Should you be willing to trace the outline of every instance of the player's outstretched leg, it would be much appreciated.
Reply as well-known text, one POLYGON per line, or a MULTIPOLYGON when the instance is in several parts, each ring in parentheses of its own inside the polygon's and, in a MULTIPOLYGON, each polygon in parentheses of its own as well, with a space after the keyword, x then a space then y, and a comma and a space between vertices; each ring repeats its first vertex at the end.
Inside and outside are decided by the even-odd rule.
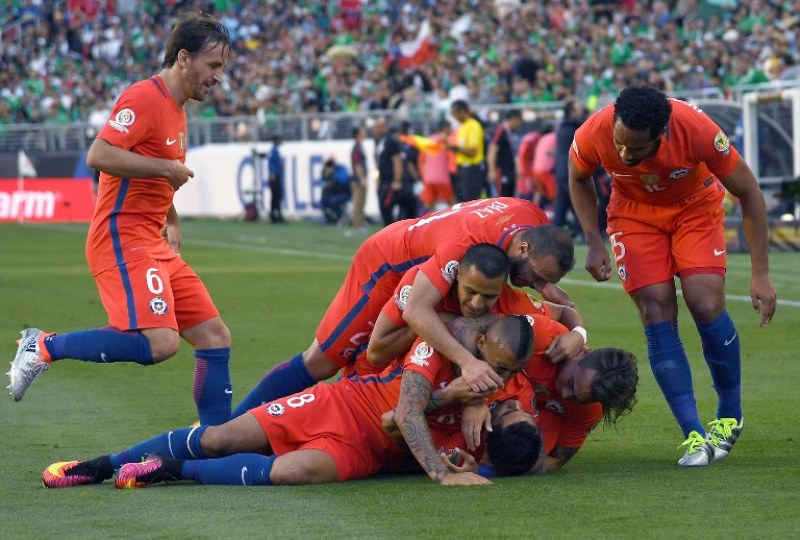
POLYGON ((48 488, 60 488, 91 484, 97 484, 113 476, 114 470, 109 456, 102 456, 88 461, 80 461, 58 462, 51 465, 43 471, 43 485, 48 488))
POLYGON ((243 453, 219 458, 184 460, 151 455, 145 461, 123 465, 117 473, 115 484, 118 489, 131 489, 144 487, 156 483, 172 481, 185 480, 207 485, 228 485, 267 486, 272 485, 271 476, 272 466, 278 456, 249 453, 243 453))
POLYGON ((183 461, 171 458, 162 458, 158 456, 148 456, 147 459, 139 463, 128 463, 122 466, 117 473, 115 482, 115 486, 119 489, 130 489, 146 487, 151 484, 169 481, 175 481, 180 479, 180 471, 183 461))
POLYGON ((27 389, 36 377, 49 368, 49 363, 44 353, 43 340, 48 334, 37 328, 29 328, 21 331, 21 338, 18 342, 19 346, 15 357, 11 364, 11 368, 7 374, 11 382, 7 387, 15 401, 21 401, 27 389))

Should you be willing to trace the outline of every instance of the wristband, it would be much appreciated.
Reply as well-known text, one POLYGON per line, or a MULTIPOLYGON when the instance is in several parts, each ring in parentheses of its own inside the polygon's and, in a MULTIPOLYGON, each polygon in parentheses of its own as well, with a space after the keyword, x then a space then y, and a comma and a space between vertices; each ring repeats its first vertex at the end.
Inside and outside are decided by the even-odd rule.
POLYGON ((494 477, 494 467, 491 465, 479 465, 477 474, 481 476, 486 478, 490 478, 494 477))
POLYGON ((582 337, 584 341, 585 346, 588 342, 587 332, 585 328, 581 326, 575 326, 569 331, 575 332, 582 336, 582 337))

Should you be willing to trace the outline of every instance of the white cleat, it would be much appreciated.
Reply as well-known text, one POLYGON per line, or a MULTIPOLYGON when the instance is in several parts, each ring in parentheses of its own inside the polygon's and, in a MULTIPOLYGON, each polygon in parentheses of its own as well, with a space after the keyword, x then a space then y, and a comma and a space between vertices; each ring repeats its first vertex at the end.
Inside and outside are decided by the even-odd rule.
POLYGON ((678 461, 678 465, 684 467, 692 467, 705 466, 710 463, 713 452, 706 440, 698 431, 692 431, 687 438, 679 447, 687 447, 686 451, 683 457, 678 461))
POLYGON ((27 389, 36 377, 49 368, 49 364, 42 359, 39 352, 38 339, 42 331, 36 328, 29 328, 22 331, 16 356, 11 364, 11 369, 7 374, 10 380, 8 388, 15 401, 21 401, 27 389))
POLYGON ((709 423, 710 429, 707 436, 707 441, 712 453, 710 462, 715 463, 725 459, 738 439, 743 429, 743 418, 737 421, 735 418, 720 418, 709 423))

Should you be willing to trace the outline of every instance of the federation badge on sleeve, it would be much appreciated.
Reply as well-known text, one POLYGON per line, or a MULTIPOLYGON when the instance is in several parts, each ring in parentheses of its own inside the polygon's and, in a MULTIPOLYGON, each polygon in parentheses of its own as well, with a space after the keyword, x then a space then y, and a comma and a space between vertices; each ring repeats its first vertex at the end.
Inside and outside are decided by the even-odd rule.
POLYGON ((723 131, 719 131, 715 136, 714 141, 714 147, 718 152, 727 154, 729 152, 730 144, 729 139, 723 131))
POLYGON ((157 315, 165 315, 168 311, 168 304, 163 298, 159 297, 155 297, 151 299, 149 307, 152 312, 157 315))
POLYGON ((267 407, 267 412, 272 416, 276 417, 281 416, 285 412, 285 408, 283 404, 276 402, 272 402, 267 407))
POLYGON ((426 360, 433 355, 434 349, 426 342, 421 342, 416 348, 414 352, 410 358, 411 363, 424 367, 428 366, 429 362, 426 360))
POLYGON ((451 260, 446 264, 442 270, 442 274, 444 278, 447 282, 452 284, 455 281, 456 271, 459 265, 459 261, 455 260, 451 260))
POLYGON ((396 305, 400 311, 404 311, 406 307, 412 289, 412 285, 406 285, 401 288, 395 299, 396 305))
POLYGON ((128 107, 117 112, 113 119, 108 122, 110 126, 120 132, 125 133, 129 133, 128 127, 134 124, 136 116, 133 110, 128 107))

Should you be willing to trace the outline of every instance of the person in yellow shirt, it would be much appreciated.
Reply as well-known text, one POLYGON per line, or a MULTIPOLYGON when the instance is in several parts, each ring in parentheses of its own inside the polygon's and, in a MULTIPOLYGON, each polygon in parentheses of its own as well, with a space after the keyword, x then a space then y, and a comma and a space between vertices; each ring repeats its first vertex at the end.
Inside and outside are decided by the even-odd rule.
POLYGON ((457 169, 454 182, 455 197, 458 202, 468 201, 480 198, 483 189, 486 181, 486 167, 484 149, 484 131, 482 125, 473 116, 467 103, 462 100, 456 100, 451 105, 451 114, 460 124, 456 134, 456 144, 449 145, 449 149, 455 153, 457 169))

